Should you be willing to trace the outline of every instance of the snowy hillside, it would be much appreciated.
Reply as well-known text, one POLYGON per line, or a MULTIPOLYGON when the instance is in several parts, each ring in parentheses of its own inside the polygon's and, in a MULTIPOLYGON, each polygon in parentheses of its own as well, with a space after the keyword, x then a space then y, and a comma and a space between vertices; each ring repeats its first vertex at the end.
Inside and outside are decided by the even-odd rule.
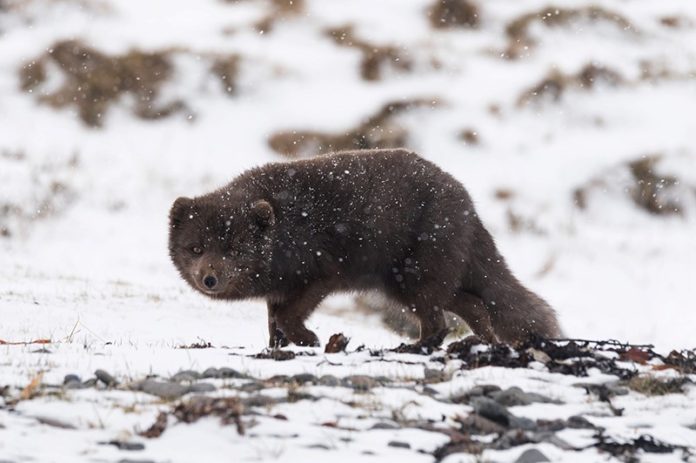
POLYGON ((194 293, 178 276, 167 254, 167 213, 174 199, 216 189, 251 166, 342 149, 407 146, 461 179, 517 277, 555 306, 566 336, 653 345, 658 353, 694 348, 696 251, 696 3, 672 0, 560 1, 310 0, 0 0, 0 461, 214 461, 324 458, 384 460, 385 455, 410 461, 515 461, 525 446, 468 448, 441 427, 463 433, 465 416, 485 416, 464 394, 475 385, 515 386, 550 399, 508 412, 529 419, 563 419, 582 414, 595 427, 576 430, 566 422, 560 435, 573 449, 539 438, 539 448, 550 460, 593 461, 632 457, 593 445, 600 425, 611 438, 636 439, 645 434, 678 447, 666 453, 650 453, 649 461, 686 459, 696 445, 694 393, 686 368, 665 368, 662 360, 628 357, 640 370, 685 382, 657 397, 621 383, 611 394, 575 387, 574 383, 613 383, 617 377, 592 370, 589 379, 553 372, 538 359, 530 368, 508 369, 503 364, 463 370, 460 356, 385 353, 374 363, 369 350, 392 348, 405 341, 355 306, 352 296, 334 296, 308 322, 324 343, 339 331, 350 337, 349 354, 323 354, 321 348, 286 362, 251 358, 266 346, 266 311, 263 302, 220 303, 194 293), (176 403, 132 387, 148 375, 168 379, 179 371, 211 368, 232 367, 246 378, 210 377, 208 397, 253 397, 259 390, 280 401, 266 404, 224 404, 238 410, 246 438, 212 417, 186 426, 173 410, 176 403), (132 453, 99 442, 125 442, 152 424, 161 410, 177 425, 132 453), (272 375, 314 374, 306 381, 267 381, 272 375), (356 392, 350 375, 365 375, 375 382, 356 392), (90 380, 98 368, 110 373, 119 384, 90 380), (81 376, 80 387, 61 387, 68 373, 81 376), (408 420, 425 420, 442 429, 430 432, 408 420), (321 375, 332 375, 344 384, 321 384, 321 375), (424 380, 430 370, 443 370, 437 381, 424 380), (205 349, 176 349, 196 343, 213 346, 205 349), (187 439, 197 440, 187 451, 177 444, 187 439))

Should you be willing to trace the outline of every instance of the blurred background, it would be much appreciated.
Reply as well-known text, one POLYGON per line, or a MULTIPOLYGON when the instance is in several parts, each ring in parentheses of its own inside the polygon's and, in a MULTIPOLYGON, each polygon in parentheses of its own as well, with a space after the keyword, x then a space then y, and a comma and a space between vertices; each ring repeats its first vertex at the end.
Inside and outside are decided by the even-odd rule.
MULTIPOLYGON (((247 331, 265 343, 265 309, 262 302, 217 303, 192 292, 179 278, 167 256, 167 212, 175 197, 202 194, 225 184, 247 168, 263 163, 321 155, 332 150, 408 146, 462 180, 516 275, 555 306, 567 335, 592 339, 611 338, 656 345, 663 349, 694 346, 692 331, 696 323, 696 138, 696 3, 672 0, 559 1, 391 0, 0 0, 0 338, 24 340, 46 337, 58 339, 78 329, 83 338, 119 342, 173 343, 201 339, 230 344, 247 331)), ((329 300, 309 324, 326 338, 333 330, 351 326, 355 336, 374 319, 348 296, 329 300)))

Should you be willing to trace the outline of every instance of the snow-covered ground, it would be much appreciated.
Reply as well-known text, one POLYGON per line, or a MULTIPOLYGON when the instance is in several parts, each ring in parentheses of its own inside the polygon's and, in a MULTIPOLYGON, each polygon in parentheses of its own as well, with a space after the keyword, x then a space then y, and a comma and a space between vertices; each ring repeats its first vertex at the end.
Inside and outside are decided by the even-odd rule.
MULTIPOLYGON (((673 0, 560 1, 514 34, 505 31, 517 19, 550 6, 546 1, 480 1, 477 27, 432 28, 426 14, 433 0, 296 0, 292 8, 282 1, 80 0, 0 0, 0 339, 8 343, 51 340, 44 353, 41 344, 0 345, 0 387, 23 388, 42 371, 44 384, 61 384, 66 373, 88 378, 102 368, 124 381, 155 374, 166 378, 180 370, 228 366, 262 379, 277 374, 384 375, 404 381, 421 378, 426 357, 409 366, 365 363, 366 355, 350 354, 347 366, 335 367, 321 356, 276 362, 233 355, 259 353, 266 340, 265 306, 260 302, 218 303, 193 293, 180 279, 166 254, 167 212, 175 197, 208 192, 253 165, 285 159, 268 144, 273 133, 296 130, 343 134, 379 111, 385 103, 423 99, 437 103, 399 113, 392 122, 408 134, 405 144, 458 177, 467 187, 516 275, 555 306, 567 336, 654 344, 660 352, 694 347, 696 258, 696 104, 696 3, 673 0), (98 128, 86 124, 69 98, 60 108, 48 104, 69 78, 49 55, 69 39, 109 56, 124 56, 131 50, 166 54, 171 66, 152 106, 180 103, 171 115, 150 121, 138 116, 138 96, 126 93, 98 114, 98 128), (391 45, 397 57, 383 63, 369 81, 359 71, 366 49, 337 43, 326 30, 352 25, 352 42, 368 43, 367 49, 391 45), (232 86, 210 71, 214 62, 238 56, 232 86), (23 78, 42 61, 46 79, 22 90, 23 78), (177 346, 206 341, 216 349, 180 350, 177 346)), ((397 458, 433 461, 427 453, 445 442, 443 434, 409 430, 357 432, 316 425, 345 417, 346 428, 371 426, 360 414, 374 419, 424 399, 386 388, 360 397, 380 412, 346 408, 349 396, 277 405, 290 422, 260 417, 259 438, 249 440, 212 420, 172 428, 134 457, 98 443, 149 425, 162 405, 143 392, 81 390, 19 402, 16 414, 0 409, 0 461, 117 461, 122 458, 162 461, 298 460, 325 456, 323 448, 306 449, 317 442, 339 452, 347 460, 397 458), (36 424, 35 415, 53 416, 76 426, 80 432, 36 424), (409 441, 412 450, 385 446, 391 441, 409 441), (301 440, 276 437, 290 433, 300 434, 301 440)), ((597 408, 559 374, 488 367, 456 374, 446 387, 465 389, 473 384, 490 383, 554 395, 571 404, 543 413, 530 406, 520 416, 567 416, 597 408)), ((694 447, 696 439, 678 410, 693 412, 693 392, 648 399, 627 395, 621 432, 653 423, 657 439, 694 447)), ((308 323, 324 342, 337 331, 352 337, 351 346, 392 347, 404 341, 371 318, 350 310, 352 299, 344 295, 329 300, 308 323)), ((466 415, 468 406, 423 402, 413 407, 423 417, 466 415)), ((515 461, 521 448, 484 456, 495 461, 515 461)), ((541 445, 548 458, 579 461, 552 446, 541 445)), ((608 458, 588 451, 586 462, 608 458)))

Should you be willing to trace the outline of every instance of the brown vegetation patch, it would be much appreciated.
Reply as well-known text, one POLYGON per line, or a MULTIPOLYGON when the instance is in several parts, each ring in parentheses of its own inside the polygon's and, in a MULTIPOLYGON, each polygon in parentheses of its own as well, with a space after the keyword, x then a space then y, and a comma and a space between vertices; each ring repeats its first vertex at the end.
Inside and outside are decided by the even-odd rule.
POLYGON ((586 65, 575 74, 565 74, 557 70, 553 70, 537 84, 522 93, 517 101, 517 105, 521 107, 536 102, 545 101, 560 101, 565 91, 572 88, 575 89, 590 90, 599 84, 610 86, 618 86, 624 82, 624 78, 616 71, 604 66, 590 63, 586 65))
POLYGON ((623 16, 615 12, 599 6, 588 6, 576 8, 565 8, 550 6, 537 11, 525 14, 510 22, 506 28, 506 34, 508 38, 508 45, 504 53, 505 58, 516 59, 525 54, 536 45, 536 41, 531 36, 529 32, 531 24, 538 23, 547 27, 563 27, 582 21, 592 23, 603 22, 611 24, 624 31, 635 31, 633 25, 623 16))
POLYGON ((659 23, 666 27, 676 29, 681 29, 693 27, 693 23, 691 19, 685 16, 674 15, 659 17, 659 23))
POLYGON ((427 15, 432 27, 441 29, 457 27, 470 28, 475 28, 479 26, 480 21, 478 5, 468 0, 435 0, 435 2, 428 10, 427 15))
POLYGON ((397 47, 388 45, 376 45, 356 37, 353 30, 353 26, 349 25, 340 27, 331 28, 326 31, 326 34, 333 39, 336 44, 343 47, 350 47, 358 49, 362 55, 360 70, 361 75, 364 80, 373 81, 380 80, 385 69, 390 68, 394 70, 403 72, 410 71, 413 65, 412 61, 397 47))
POLYGON ((20 86, 25 91, 32 91, 46 81, 46 69, 50 61, 60 68, 64 75, 64 84, 57 90, 52 93, 39 95, 39 101, 60 109, 74 104, 83 122, 90 126, 97 127, 103 125, 103 119, 110 106, 127 93, 135 98, 134 114, 145 119, 155 119, 167 116, 183 108, 183 103, 179 101, 161 105, 156 102, 161 85, 171 77, 173 69, 167 52, 149 53, 137 50, 132 50, 122 55, 110 56, 100 52, 78 41, 62 41, 55 44, 48 52, 26 64, 20 72, 20 86))
POLYGON ((589 198, 594 192, 599 191, 603 193, 628 194, 633 203, 641 209, 652 214, 663 216, 674 215, 683 215, 684 211, 683 205, 696 197, 696 186, 686 184, 674 175, 662 174, 658 172, 658 165, 664 156, 657 154, 651 154, 623 164, 591 179, 585 184, 575 189, 573 195, 575 205, 581 209, 586 209, 589 204, 589 198))
POLYGON ((630 191, 634 203, 643 209, 653 214, 661 215, 680 214, 683 212, 680 205, 663 193, 679 183, 676 177, 669 175, 661 175, 655 172, 656 163, 662 158, 658 155, 653 155, 629 163, 628 165, 634 181, 634 185, 630 191))
POLYGON ((284 20, 290 17, 297 16, 304 12, 305 8, 304 0, 270 0, 270 11, 261 19, 255 24, 255 28, 262 33, 267 33, 271 31, 276 23, 284 20))
POLYGON ((411 100, 391 102, 384 105, 374 114, 366 119, 356 127, 340 133, 328 133, 315 131, 290 130, 273 133, 269 139, 269 146, 278 153, 291 158, 318 155, 336 151, 366 149, 408 147, 408 132, 396 123, 395 118, 398 114, 420 107, 432 107, 438 103, 432 100, 420 99, 411 100))
POLYGON ((211 71, 219 80, 222 87, 223 91, 229 95, 234 95, 237 91, 237 86, 236 82, 239 75, 241 58, 236 54, 225 56, 220 56, 214 59, 211 67, 211 71))
POLYGON ((475 130, 470 128, 462 129, 459 135, 459 139, 463 141, 466 145, 478 145, 480 142, 479 133, 475 130))
POLYGON ((662 379, 648 375, 641 375, 630 379, 626 385, 631 389, 642 394, 651 396, 675 393, 684 393, 684 385, 691 382, 687 377, 683 377, 668 379, 662 379))

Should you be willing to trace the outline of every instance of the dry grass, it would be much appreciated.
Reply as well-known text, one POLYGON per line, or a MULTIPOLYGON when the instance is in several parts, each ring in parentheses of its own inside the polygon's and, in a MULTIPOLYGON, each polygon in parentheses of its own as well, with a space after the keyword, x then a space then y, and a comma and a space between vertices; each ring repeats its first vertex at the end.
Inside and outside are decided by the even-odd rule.
POLYGON ((627 386, 631 389, 642 394, 650 396, 663 395, 674 393, 684 393, 684 385, 688 382, 687 378, 661 379, 647 375, 643 375, 634 377, 627 382, 627 386))

